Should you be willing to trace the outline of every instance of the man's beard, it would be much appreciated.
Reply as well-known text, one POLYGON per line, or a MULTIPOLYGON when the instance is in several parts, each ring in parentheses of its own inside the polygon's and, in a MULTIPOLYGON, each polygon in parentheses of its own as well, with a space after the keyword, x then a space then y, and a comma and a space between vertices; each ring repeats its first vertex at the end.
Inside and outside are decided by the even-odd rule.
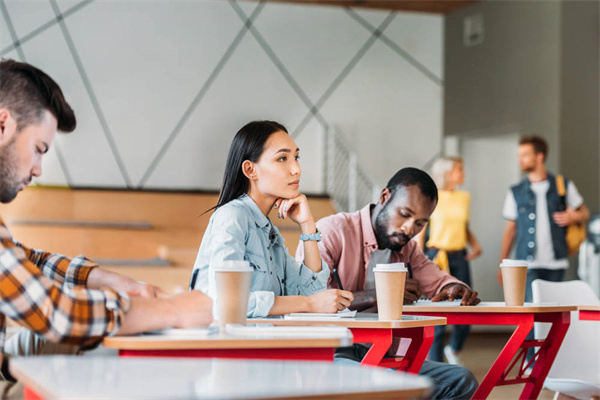
POLYGON ((376 218, 375 225, 375 232, 379 248, 382 249, 389 249, 393 251, 401 251, 404 246, 409 242, 411 238, 408 235, 401 233, 389 235, 387 233, 387 205, 384 207, 376 218), (392 242, 392 238, 404 239, 404 243, 400 243, 392 242))
POLYGON ((15 154, 15 138, 13 137, 10 142, 0 149, 0 203, 9 203, 16 197, 19 191, 19 186, 21 182, 19 182, 15 172, 15 165, 17 164, 15 154))

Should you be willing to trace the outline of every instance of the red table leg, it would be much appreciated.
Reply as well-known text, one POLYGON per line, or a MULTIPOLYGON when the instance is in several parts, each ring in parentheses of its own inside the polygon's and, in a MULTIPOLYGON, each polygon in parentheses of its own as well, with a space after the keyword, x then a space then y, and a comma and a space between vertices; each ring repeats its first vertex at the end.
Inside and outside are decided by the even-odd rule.
POLYGON ((217 358, 240 359, 278 360, 327 361, 333 361, 334 352, 335 348, 273 348, 263 349, 216 349, 164 350, 119 350, 119 356, 126 357, 170 357, 193 358, 217 358))
POLYGON ((526 313, 456 313, 442 312, 440 313, 406 313, 412 315, 437 316, 447 317, 447 325, 516 325, 515 331, 480 384, 473 397, 475 399, 486 399, 495 386, 526 383, 520 398, 525 399, 537 398, 570 324, 570 312, 526 313), (534 318, 538 322, 550 322, 552 326, 546 339, 525 341, 526 336, 533 327, 534 318), (539 351, 535 354, 533 360, 537 360, 530 376, 524 376, 525 371, 531 362, 526 364, 525 359, 527 349, 533 347, 540 347, 539 351), (516 377, 508 378, 515 365, 519 365, 516 377))
POLYGON ((427 327, 394 330, 394 337, 410 338, 411 342, 403 359, 403 365, 398 365, 398 369, 408 372, 417 374, 420 370, 428 354, 434 339, 434 326, 425 326, 427 327))
POLYGON ((349 328, 352 331, 354 343, 372 343, 371 347, 363 359, 360 365, 379 366, 382 360, 392 343, 392 329, 377 329, 355 328, 349 328))
POLYGON ((39 395, 32 389, 28 386, 24 386, 23 397, 24 400, 43 400, 43 397, 39 395))
MULTIPOLYGON (((473 395, 473 399, 484 399, 488 397, 494 387, 503 380, 513 367, 514 363, 507 370, 507 368, 524 342, 526 337, 533 327, 533 318, 532 314, 517 314, 509 316, 511 324, 518 324, 515 330, 503 349, 473 395)), ((507 314, 502 316, 506 318, 507 314)), ((518 377, 521 377, 519 372, 518 377)))
POLYGON ((351 328, 355 343, 371 343, 372 345, 360 365, 380 366, 386 368, 392 368, 408 372, 415 373, 419 372, 433 342, 434 336, 434 326, 423 327, 396 329, 375 329, 351 328), (405 356, 403 357, 384 358, 392 343, 392 337, 405 338, 411 339, 410 345, 405 356))
POLYGON ((537 354, 538 360, 534 366, 528 381, 519 399, 534 399, 538 397, 544 382, 559 350, 570 324, 570 312, 563 312, 561 313, 552 313, 536 314, 535 319, 536 322, 546 322, 553 323, 548 334, 537 354))

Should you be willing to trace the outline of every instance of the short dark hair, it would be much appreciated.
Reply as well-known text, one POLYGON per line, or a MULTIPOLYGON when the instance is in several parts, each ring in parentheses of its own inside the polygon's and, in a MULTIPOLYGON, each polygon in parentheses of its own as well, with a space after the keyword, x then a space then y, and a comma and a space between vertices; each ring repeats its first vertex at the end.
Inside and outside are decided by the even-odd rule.
POLYGON ((0 108, 5 108, 10 111, 17 124, 17 132, 28 126, 41 122, 45 110, 49 111, 57 120, 57 129, 64 133, 72 132, 76 126, 76 120, 74 112, 65 99, 60 87, 54 80, 41 70, 29 64, 10 60, 0 60, 0 108))
POLYGON ((537 135, 529 135, 521 138, 518 145, 524 145, 528 144, 532 145, 533 149, 536 154, 542 153, 546 161, 549 149, 547 141, 543 138, 537 135))
POLYGON ((435 202, 438 200, 438 189, 432 178, 425 172, 416 168, 408 167, 400 170, 390 179, 386 187, 390 192, 392 197, 399 187, 406 187, 414 185, 418 186, 422 194, 426 197, 435 202))

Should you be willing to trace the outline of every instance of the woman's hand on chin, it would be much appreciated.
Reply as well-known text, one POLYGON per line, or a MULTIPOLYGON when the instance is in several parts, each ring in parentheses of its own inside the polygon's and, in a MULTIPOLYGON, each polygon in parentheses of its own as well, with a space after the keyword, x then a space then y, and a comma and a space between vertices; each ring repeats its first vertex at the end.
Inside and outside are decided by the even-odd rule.
POLYGON ((302 227, 304 225, 314 225, 314 220, 305 195, 299 194, 298 196, 288 199, 284 199, 280 198, 276 200, 275 205, 279 218, 285 218, 287 217, 294 222, 302 227))

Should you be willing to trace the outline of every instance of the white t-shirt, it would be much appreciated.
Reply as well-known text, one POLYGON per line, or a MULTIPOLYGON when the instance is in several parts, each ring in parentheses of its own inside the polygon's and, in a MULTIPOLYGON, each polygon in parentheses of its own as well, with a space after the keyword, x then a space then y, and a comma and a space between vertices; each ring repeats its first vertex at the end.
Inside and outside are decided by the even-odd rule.
MULTIPOLYGON (((536 249, 534 260, 529 262, 530 268, 563 269, 568 268, 568 262, 567 258, 556 260, 554 257, 554 251, 551 237, 550 222, 551 216, 548 215, 547 199, 546 197, 550 184, 548 180, 532 183, 531 187, 536 199, 536 222, 535 226, 536 242, 536 249)), ((566 196, 567 206, 574 209, 579 208, 583 203, 583 199, 577 189, 573 182, 569 180, 567 185, 566 196)), ((517 204, 511 189, 509 190, 504 203, 503 214, 504 218, 510 220, 517 220, 517 204)))

